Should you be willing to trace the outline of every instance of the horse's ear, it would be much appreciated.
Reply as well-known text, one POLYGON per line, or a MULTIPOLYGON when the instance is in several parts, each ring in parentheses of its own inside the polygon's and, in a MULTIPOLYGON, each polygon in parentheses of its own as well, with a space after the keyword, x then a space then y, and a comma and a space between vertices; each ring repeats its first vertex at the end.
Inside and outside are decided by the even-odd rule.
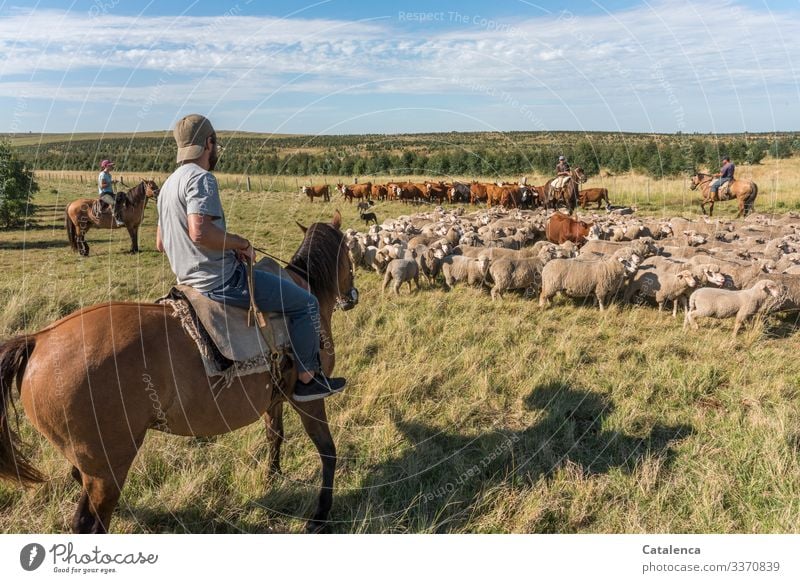
POLYGON ((341 214, 339 210, 337 209, 334 213, 332 221, 332 225, 338 230, 341 230, 342 220, 341 214))
POLYGON ((303 225, 298 221, 296 219, 296 223, 303 233, 306 233, 307 229, 307 227, 303 225))

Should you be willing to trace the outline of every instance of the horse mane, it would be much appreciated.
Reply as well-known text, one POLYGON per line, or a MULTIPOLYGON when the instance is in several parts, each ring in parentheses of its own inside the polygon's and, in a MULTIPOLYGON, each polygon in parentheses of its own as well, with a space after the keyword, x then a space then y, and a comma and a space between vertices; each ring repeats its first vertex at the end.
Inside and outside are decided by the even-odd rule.
POLYGON ((145 182, 143 179, 138 185, 128 190, 125 194, 126 198, 131 205, 134 206, 144 198, 146 197, 146 189, 145 182))
POLYGON ((338 295, 338 267, 344 233, 327 223, 314 223, 307 228, 304 239, 287 266, 291 270, 306 278, 312 292, 319 298, 331 298, 338 295))

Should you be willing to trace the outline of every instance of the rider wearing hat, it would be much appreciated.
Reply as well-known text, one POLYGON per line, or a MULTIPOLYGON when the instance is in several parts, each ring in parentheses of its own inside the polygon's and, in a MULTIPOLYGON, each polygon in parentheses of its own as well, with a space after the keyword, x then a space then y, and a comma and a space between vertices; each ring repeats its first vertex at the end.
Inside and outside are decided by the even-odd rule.
POLYGON ((561 155, 556 167, 556 178, 551 183, 555 188, 559 189, 563 188, 567 181, 568 181, 571 174, 569 165, 566 160, 565 156, 561 155))
POLYGON ((99 198, 103 207, 103 211, 113 208, 113 215, 117 226, 121 226, 125 223, 121 219, 121 205, 122 197, 115 195, 113 188, 113 181, 110 173, 114 165, 113 161, 106 159, 101 162, 101 171, 98 176, 98 186, 99 198))
POLYGON ((710 187, 710 191, 715 195, 717 194, 720 187, 727 182, 732 182, 734 179, 735 166, 730 160, 729 156, 724 156, 722 159, 723 164, 719 173, 715 174, 716 180, 713 181, 710 187))
MULTIPOLYGON (((212 173, 218 161, 217 135, 209 120, 197 113, 178 120, 173 132, 178 148, 177 161, 178 167, 162 185, 158 201, 157 249, 166 254, 179 284, 189 285, 215 301, 246 308, 250 305, 250 294, 244 261, 254 259, 254 250, 248 240, 227 230, 217 182, 212 173)), ((319 305, 315 296, 293 282, 261 270, 253 270, 255 303, 261 311, 283 313, 287 319, 299 379, 294 387, 293 400, 308 401, 324 398, 345 389, 345 378, 327 378, 322 372, 320 360, 319 305)))
POLYGON ((558 176, 570 176, 570 167, 566 160, 565 156, 561 155, 558 160, 559 160, 556 168, 556 172, 558 176))

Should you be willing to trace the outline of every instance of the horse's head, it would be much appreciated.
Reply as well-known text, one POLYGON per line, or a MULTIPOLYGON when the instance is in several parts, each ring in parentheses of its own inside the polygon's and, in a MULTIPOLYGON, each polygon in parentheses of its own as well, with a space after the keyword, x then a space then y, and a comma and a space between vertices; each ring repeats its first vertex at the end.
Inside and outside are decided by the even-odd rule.
POLYGON ((573 178, 579 183, 584 183, 587 179, 586 175, 582 167, 576 167, 572 172, 573 178))
POLYGON ((705 174, 698 172, 691 177, 691 182, 690 189, 695 190, 704 180, 706 176, 705 174))
POLYGON ((142 179, 142 184, 144 185, 145 195, 148 198, 158 199, 157 198, 160 192, 160 188, 154 180, 146 179, 142 179))
POLYGON ((306 277, 312 292, 317 296, 321 303, 325 300, 332 301, 335 309, 350 310, 358 304, 359 294, 354 282, 355 276, 354 269, 346 243, 346 239, 341 229, 341 214, 336 210, 330 223, 314 223, 308 227, 298 224, 305 234, 304 240, 290 263, 306 277))

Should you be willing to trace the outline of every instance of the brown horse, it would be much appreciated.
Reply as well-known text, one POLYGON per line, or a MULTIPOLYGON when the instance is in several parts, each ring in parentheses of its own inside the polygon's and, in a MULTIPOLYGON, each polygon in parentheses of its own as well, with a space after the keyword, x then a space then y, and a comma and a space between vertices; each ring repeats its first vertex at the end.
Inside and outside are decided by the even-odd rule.
POLYGON ((714 203, 718 200, 730 200, 735 197, 738 203, 738 211, 737 218, 747 216, 753 209, 754 203, 757 196, 758 188, 755 182, 748 180, 733 180, 728 183, 730 188, 726 194, 720 195, 718 192, 715 196, 710 190, 711 184, 715 177, 713 175, 702 173, 696 173, 692 178, 691 190, 695 190, 700 187, 702 194, 701 207, 703 214, 706 214, 705 204, 710 204, 708 215, 713 216, 714 203))
MULTIPOLYGON (((73 464, 72 474, 83 490, 71 527, 76 532, 106 533, 132 463, 150 428, 182 436, 209 436, 230 432, 265 417, 270 448, 269 475, 280 471, 280 449, 283 438, 283 402, 288 399, 284 388, 274 385, 268 372, 235 378, 232 385, 213 392, 195 343, 171 314, 171 308, 161 304, 110 302, 84 308, 33 334, 16 337, 0 347, 0 477, 29 484, 45 479, 18 450, 9 417, 12 382, 15 378, 22 406, 32 424, 73 464)), ((321 364, 326 375, 333 372, 335 357, 330 321, 335 308, 346 310, 355 306, 359 297, 353 285, 353 267, 348 256, 338 210, 331 223, 316 223, 305 229, 305 238, 287 267, 299 283, 308 285, 320 304, 321 364), (305 282, 296 273, 308 274, 305 282)), ((328 425, 324 400, 299 403, 289 399, 321 456, 322 485, 316 510, 306 527, 313 532, 325 529, 332 504, 336 451, 328 425)), ((297 373, 288 363, 284 373, 285 386, 293 388, 297 373)))
POLYGON ((125 192, 125 204, 122 211, 123 225, 118 227, 111 212, 95 213, 95 203, 98 199, 90 198, 83 198, 75 200, 67 206, 66 211, 65 224, 70 245, 73 250, 79 252, 83 256, 89 256, 89 246, 85 239, 85 235, 92 227, 106 229, 115 229, 123 226, 127 229, 131 239, 131 246, 130 253, 138 253, 138 232, 148 200, 158 196, 159 188, 153 180, 142 180, 140 184, 125 192))
POLYGON ((563 187, 559 188, 554 187, 553 184, 557 177, 550 180, 545 184, 545 207, 556 210, 561 203, 566 207, 571 215, 578 205, 579 199, 579 185, 587 180, 585 173, 581 167, 576 167, 570 171, 570 179, 566 181, 563 187))

